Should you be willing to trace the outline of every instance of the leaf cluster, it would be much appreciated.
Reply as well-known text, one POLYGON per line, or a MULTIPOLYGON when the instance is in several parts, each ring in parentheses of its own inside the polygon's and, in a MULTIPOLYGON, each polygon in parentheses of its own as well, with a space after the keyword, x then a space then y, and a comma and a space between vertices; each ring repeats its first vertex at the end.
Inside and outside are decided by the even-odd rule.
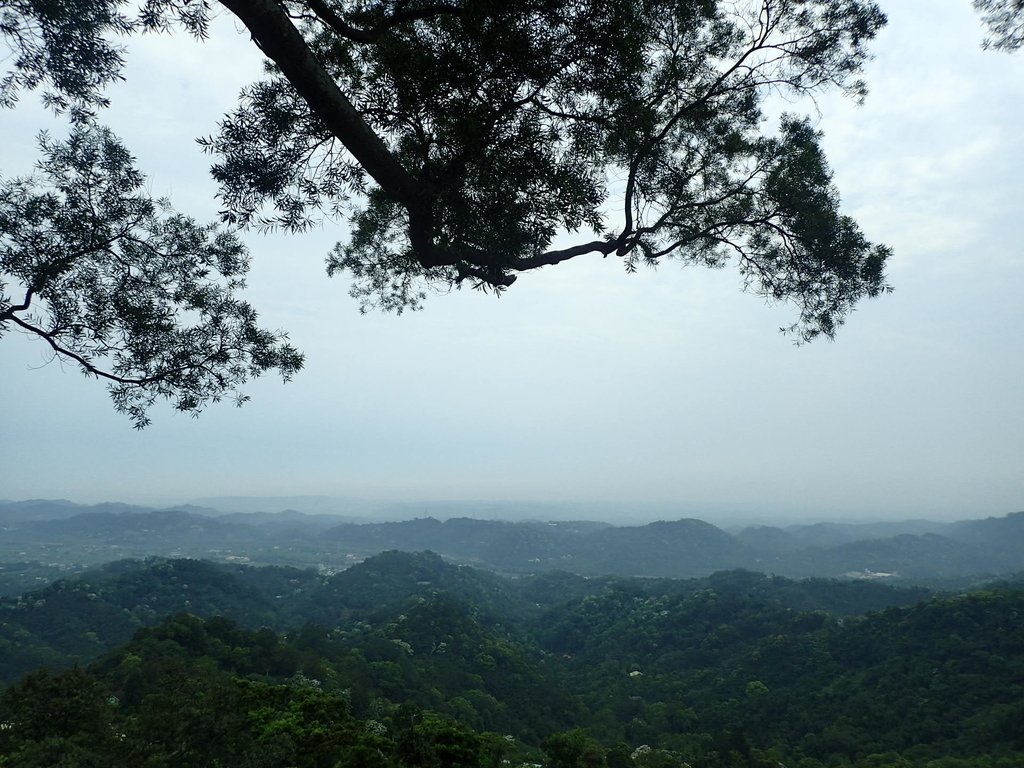
POLYGON ((1020 0, 974 0, 974 7, 982 16, 982 21, 990 31, 984 42, 984 47, 998 50, 1011 51, 1018 49, 1024 44, 1024 3, 1020 0))
POLYGON ((154 200, 144 191, 145 181, 126 149, 108 130, 81 124, 63 142, 41 136, 42 159, 36 176, 5 181, 0 186, 0 332, 11 326, 42 338, 57 357, 76 362, 86 374, 106 379, 116 409, 127 414, 139 428, 148 424, 147 409, 159 399, 169 399, 177 410, 196 414, 207 404, 230 394, 240 403, 246 399, 237 388, 251 377, 276 368, 286 380, 301 367, 302 357, 279 333, 258 327, 255 309, 239 298, 248 266, 248 252, 234 234, 171 212, 166 201, 154 200))

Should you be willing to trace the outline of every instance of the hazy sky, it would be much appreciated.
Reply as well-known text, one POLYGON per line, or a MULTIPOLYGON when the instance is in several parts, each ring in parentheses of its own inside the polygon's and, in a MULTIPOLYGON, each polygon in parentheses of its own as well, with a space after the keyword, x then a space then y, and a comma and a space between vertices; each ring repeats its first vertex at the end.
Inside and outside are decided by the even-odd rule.
MULTIPOLYGON (((201 496, 312 494, 404 499, 559 500, 672 503, 682 515, 875 517, 999 515, 1024 509, 1024 276, 1020 228, 1024 215, 1024 51, 1011 55, 979 50, 983 32, 967 0, 885 0, 891 23, 874 44, 865 106, 829 96, 819 101, 820 125, 845 205, 871 239, 891 244, 893 295, 862 304, 834 341, 796 347, 776 329, 793 321, 795 311, 741 292, 738 273, 681 268, 671 263, 629 277, 614 258, 588 257, 523 276, 501 300, 467 291, 432 297, 419 314, 359 316, 345 279, 324 276, 324 255, 345 232, 341 222, 301 237, 246 236, 254 258, 248 294, 267 326, 286 329, 307 356, 306 368, 288 385, 270 376, 249 386, 252 403, 211 407, 197 421, 159 406, 141 434, 112 409, 103 385, 49 359, 41 344, 12 332, 0 339, 0 499, 36 497, 171 503, 201 496)), ((113 90, 109 122, 138 157, 156 195, 169 195, 179 210, 207 221, 216 215, 215 187, 193 138, 211 133, 240 86, 259 74, 258 52, 227 18, 205 46, 177 37, 133 41, 126 83, 113 90)), ((0 166, 6 175, 27 170, 45 114, 28 104, 0 115, 0 166)))

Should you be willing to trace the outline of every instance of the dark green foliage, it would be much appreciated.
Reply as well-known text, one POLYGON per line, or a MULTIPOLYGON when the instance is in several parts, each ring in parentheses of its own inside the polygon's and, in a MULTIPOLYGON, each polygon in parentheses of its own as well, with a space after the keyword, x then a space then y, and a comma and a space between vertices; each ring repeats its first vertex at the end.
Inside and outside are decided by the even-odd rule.
POLYGON ((89 731, 101 735, 108 729, 110 719, 106 706, 107 698, 97 680, 80 668, 76 667, 63 673, 53 673, 44 669, 27 676, 16 685, 6 690, 3 695, 3 705, 9 727, 4 729, 6 736, 12 731, 25 740, 40 740, 52 737, 70 739, 89 731))
MULTIPOLYGON (((0 681, 10 681, 39 665, 57 666, 86 661, 130 637, 135 630, 184 610, 200 615, 225 615, 249 627, 269 626, 281 631, 311 623, 355 631, 345 648, 361 647, 399 615, 416 616, 434 610, 451 612, 450 605, 465 606, 475 631, 527 643, 531 626, 547 607, 559 612, 570 599, 604 594, 608 588, 645 599, 688 594, 711 586, 722 592, 741 594, 780 607, 850 614, 917 601, 925 594, 923 590, 899 589, 871 583, 840 583, 821 580, 794 581, 741 572, 718 574, 705 581, 589 579, 562 574, 545 574, 511 581, 483 571, 448 564, 435 554, 389 552, 368 560, 330 578, 294 568, 221 565, 186 559, 114 562, 21 596, 0 600, 0 681)), ((383 641, 390 652, 381 661, 403 660, 390 639, 383 641)), ((497 711, 485 697, 482 706, 486 712, 497 711)), ((417 638, 394 634, 388 636, 410 642, 417 638)))
POLYGON ((362 721, 352 716, 348 695, 294 671, 297 663, 309 660, 272 633, 246 632, 225 621, 178 616, 151 631, 141 632, 127 647, 96 664, 90 673, 77 669, 58 674, 38 673, 9 688, 0 700, 0 765, 27 765, 250 766, 255 765, 331 768, 339 764, 365 767, 420 766, 424 768, 496 766, 508 746, 504 739, 475 732, 453 721, 430 714, 362 721))
POLYGON ((709 591, 684 597, 656 600, 615 592, 598 599, 590 598, 563 614, 563 624, 552 627, 550 642, 571 655, 572 678, 586 683, 589 702, 604 700, 609 711, 604 727, 617 727, 626 738, 647 738, 659 733, 664 745, 684 748, 685 742, 666 736, 678 728, 689 729, 696 723, 713 733, 738 732, 756 745, 787 744, 824 759, 858 759, 873 752, 904 751, 911 745, 932 745, 927 754, 1011 753, 1019 749, 1017 736, 1005 729, 1024 687, 1024 601, 1020 591, 982 593, 932 601, 840 622, 826 614, 796 614, 741 595, 709 591), (565 634, 564 626, 586 627, 584 633, 565 634))
POLYGON ((393 551, 383 552, 329 578, 324 585, 320 600, 327 606, 341 603, 361 617, 372 617, 376 614, 384 613, 406 604, 413 593, 440 591, 481 606, 494 606, 501 612, 506 612, 516 600, 508 580, 487 572, 446 563, 441 557, 432 552, 409 553, 393 551))
POLYGON ((185 610, 205 615, 227 615, 254 627, 269 623, 281 630, 301 622, 309 604, 303 599, 320 581, 314 572, 280 568, 257 569, 216 565, 197 561, 152 559, 146 562, 130 561, 109 564, 78 577, 60 580, 44 589, 0 601, 0 681, 10 681, 41 664, 57 668, 75 662, 85 662, 129 639, 136 630, 185 610))
POLYGON ((74 568, 63 568, 50 564, 33 561, 0 562, 0 597, 17 595, 44 586, 64 574, 73 573, 80 569, 74 568))
MULTIPOLYGON (((373 612, 355 600, 351 620, 332 627, 307 626, 283 636, 268 629, 246 629, 226 619, 178 615, 137 633, 132 641, 84 669, 32 673, 0 695, 0 766, 87 765, 250 766, 500 766, 503 759, 577 768, 772 768, 783 765, 889 768, 1011 768, 1024 752, 1019 726, 1024 689, 1024 593, 1018 588, 990 589, 852 617, 790 609, 786 604, 828 602, 829 584, 792 582, 737 571, 694 582, 610 579, 513 581, 505 593, 492 590, 489 577, 472 588, 473 571, 440 563, 435 557, 394 554, 368 564, 356 583, 387 600, 373 612), (497 606, 514 604, 516 592, 528 598, 509 627, 495 623, 497 606), (571 586, 561 602, 549 591, 557 582, 571 586), (548 594, 541 608, 531 598, 548 594)), ((201 564, 182 563, 180 575, 198 587, 203 577, 201 564)), ((860 585, 835 585, 837 603, 849 606, 860 585)), ((117 565, 107 575, 131 577, 133 566, 117 565)), ((215 569, 208 577, 235 580, 228 569, 215 569)), ((344 592, 335 589, 330 600, 344 602, 344 592)))
POLYGON ((573 731, 556 733, 545 740, 542 747, 547 757, 550 768, 603 768, 605 761, 604 749, 583 731, 578 729, 573 731))

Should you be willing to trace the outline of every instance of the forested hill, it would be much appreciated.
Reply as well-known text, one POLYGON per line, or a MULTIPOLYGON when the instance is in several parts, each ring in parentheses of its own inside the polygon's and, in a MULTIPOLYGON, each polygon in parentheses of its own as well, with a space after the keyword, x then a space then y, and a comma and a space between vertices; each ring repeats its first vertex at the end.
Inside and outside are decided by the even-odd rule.
POLYGON ((112 504, 84 507, 65 502, 0 502, 0 594, 17 594, 32 586, 42 586, 61 573, 125 557, 169 556, 340 570, 379 552, 432 550, 452 560, 505 573, 525 574, 558 569, 592 577, 606 575, 687 578, 738 568, 795 577, 859 576, 900 582, 951 586, 1024 571, 1024 513, 956 523, 917 521, 865 524, 821 524, 750 528, 730 533, 701 520, 683 519, 627 527, 594 522, 507 522, 463 517, 440 520, 430 517, 387 523, 351 523, 340 517, 296 513, 224 514, 197 507, 156 510, 112 504))
POLYGON ((824 610, 837 615, 857 614, 894 605, 909 605, 929 594, 922 588, 896 588, 874 583, 770 578, 754 573, 732 572, 694 580, 645 580, 615 577, 591 579, 557 571, 511 579, 481 570, 447 563, 434 553, 407 554, 394 551, 380 554, 330 577, 311 570, 272 566, 254 567, 184 559, 129 560, 110 563, 19 596, 0 598, 0 682, 8 682, 34 667, 84 663, 130 638, 133 632, 181 611, 203 616, 223 616, 251 628, 268 627, 282 632, 311 622, 325 627, 344 627, 393 615, 413 598, 442 594, 472 607, 475 616, 485 618, 492 624, 523 629, 538 623, 544 611, 569 599, 597 596, 614 587, 653 597, 689 593, 709 588, 754 595, 763 602, 800 611, 824 610))
POLYGON ((288 569, 263 569, 164 560, 113 565, 1 604, 5 661, 39 641, 55 657, 84 634, 100 656, 89 667, 29 674, 0 695, 0 765, 335 766, 498 766, 531 762, 554 768, 691 768, 863 766, 867 768, 1010 768, 1024 761, 1024 590, 1010 586, 938 597, 867 583, 790 580, 737 571, 686 581, 582 577, 555 572, 510 580, 446 563, 434 554, 387 553, 331 577, 288 569))

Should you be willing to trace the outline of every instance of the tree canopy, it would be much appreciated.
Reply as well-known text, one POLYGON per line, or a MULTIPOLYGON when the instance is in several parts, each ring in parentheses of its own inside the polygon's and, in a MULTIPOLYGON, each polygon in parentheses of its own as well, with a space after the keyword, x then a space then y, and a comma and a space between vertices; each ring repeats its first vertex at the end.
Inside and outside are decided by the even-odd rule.
POLYGON ((1024 588, 1008 583, 923 599, 888 585, 890 607, 852 616, 830 610, 855 592, 866 598, 882 584, 795 581, 735 570, 692 581, 613 578, 578 579, 569 592, 546 576, 503 577, 444 562, 437 555, 390 552, 326 578, 315 573, 176 560, 124 561, 1 602, 0 663, 11 683, 0 691, 0 766, 265 766, 417 768, 543 765, 547 768, 826 768, 1018 768, 1024 758, 1024 588))
POLYGON ((1008 51, 1019 49, 1024 43, 1024 0, 974 0, 974 8, 982 14, 982 21, 987 27, 990 33, 984 42, 985 47, 1008 51))
POLYGON ((347 272, 362 310, 417 308, 431 286, 505 290, 522 273, 592 254, 620 258, 628 271, 672 259, 685 265, 736 265, 750 291, 797 307, 791 331, 800 341, 833 334, 858 301, 888 291, 884 273, 889 248, 870 242, 841 206, 813 121, 792 113, 769 125, 765 107, 773 95, 810 98, 831 89, 862 99, 866 46, 886 21, 876 4, 857 0, 760 0, 738 3, 709 0, 521 0, 356 0, 146 0, 137 8, 122 0, 12 0, 0 14, 0 34, 14 53, 0 85, 0 103, 12 107, 25 90, 35 90, 76 125, 67 144, 44 139, 39 177, 6 182, 0 204, 0 331, 11 324, 42 336, 58 354, 111 381, 115 405, 143 425, 147 406, 161 397, 192 413, 272 367, 288 377, 301 366, 301 356, 276 332, 259 329, 253 309, 236 297, 248 257, 232 231, 197 225, 140 194, 141 176, 118 140, 97 126, 106 85, 121 75, 124 38, 141 32, 207 36, 211 17, 221 6, 242 22, 267 61, 265 78, 243 89, 238 102, 203 144, 214 160, 224 225, 300 231, 324 216, 344 220, 349 234, 327 257, 328 273, 347 272), (576 244, 554 249, 556 234, 576 232, 576 244), (94 193, 107 202, 89 209, 94 193))

